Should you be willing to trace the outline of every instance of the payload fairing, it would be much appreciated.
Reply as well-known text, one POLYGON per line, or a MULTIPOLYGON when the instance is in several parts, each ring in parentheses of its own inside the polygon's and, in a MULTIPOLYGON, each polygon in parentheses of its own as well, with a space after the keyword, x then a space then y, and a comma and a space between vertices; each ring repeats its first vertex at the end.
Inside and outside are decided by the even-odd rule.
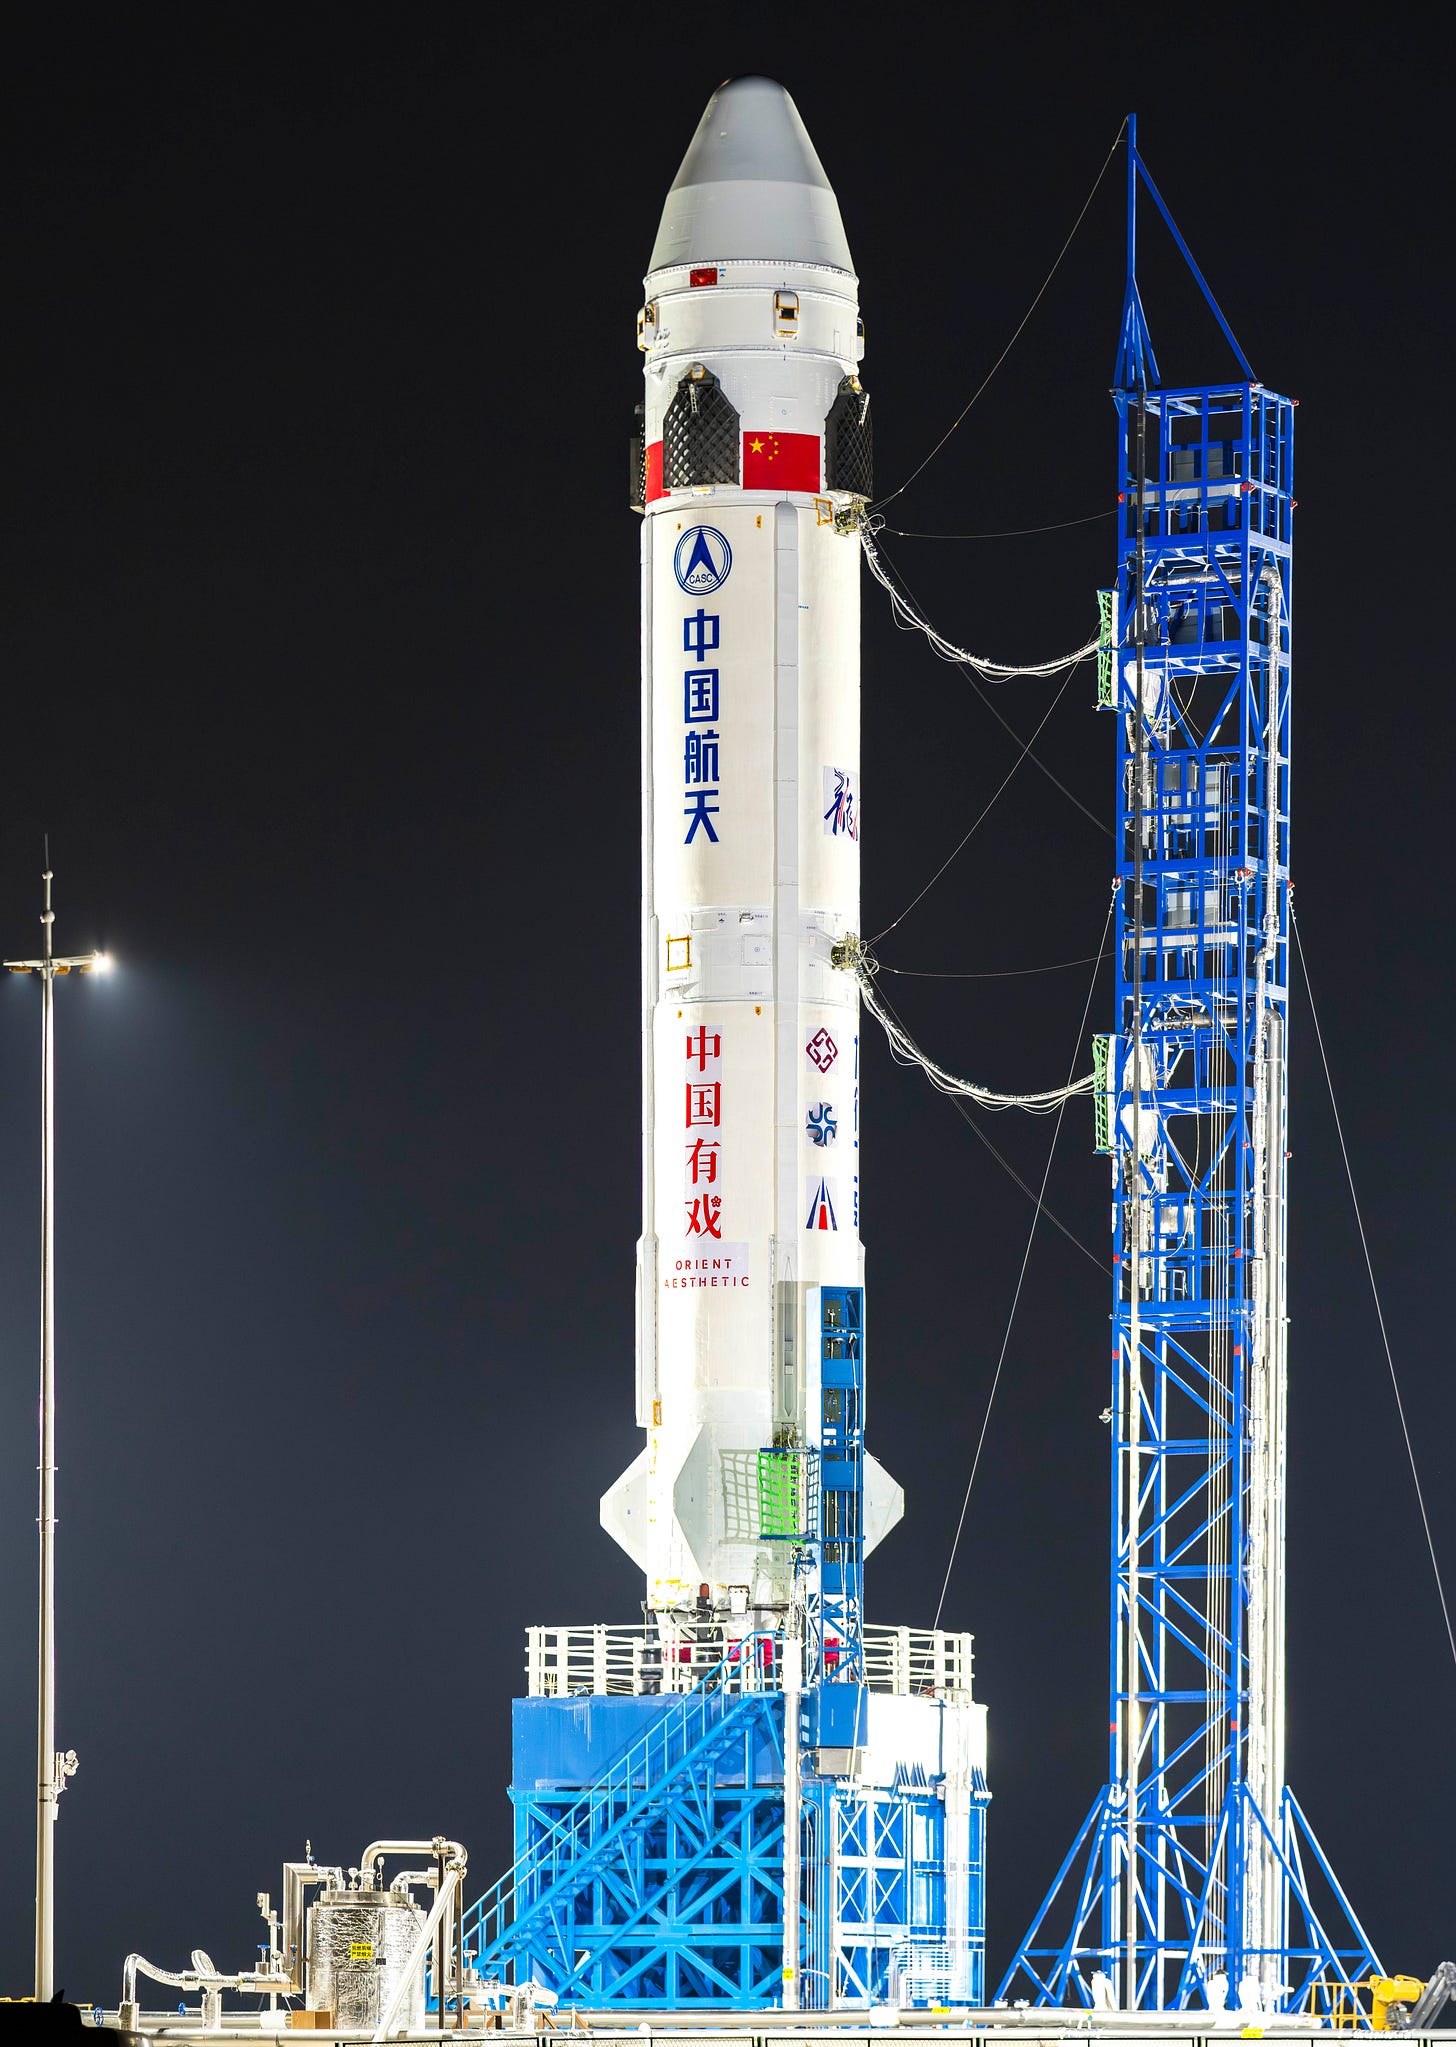
MULTIPOLYGON (((850 509, 870 493, 870 404, 857 376, 863 341, 855 277, 837 203, 792 99, 772 80, 731 80, 711 99, 666 201, 638 316, 646 386, 638 471, 642 533, 643 1228, 638 1250, 637 1417, 648 1443, 602 1502, 602 1523, 647 1574, 649 1609, 665 1617, 705 1596, 742 1630, 766 1624, 791 1598, 791 1552, 761 1538, 758 1462, 766 1447, 818 1448, 821 1417, 809 1395, 811 1290, 861 1284, 858 985, 831 962, 833 946, 858 927, 860 826, 859 549, 850 509)), ((866 1550, 900 1518, 904 1496, 885 1470, 866 1457, 863 1498, 866 1550)))

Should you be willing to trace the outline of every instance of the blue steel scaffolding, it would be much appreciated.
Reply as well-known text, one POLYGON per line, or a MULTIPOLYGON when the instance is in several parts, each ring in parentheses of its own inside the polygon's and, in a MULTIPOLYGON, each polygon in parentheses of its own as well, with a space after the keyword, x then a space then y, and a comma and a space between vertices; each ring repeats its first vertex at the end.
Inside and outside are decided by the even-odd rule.
POLYGON ((808 1288, 810 1445, 761 1451, 757 1484, 761 1539, 792 1545, 799 1592, 783 1633, 727 1634, 714 1617, 665 1639, 654 1620, 644 1629, 554 1631, 593 1639, 577 1664, 569 1642, 512 1713, 516 1862, 464 1917, 463 1947, 481 1978, 506 1986, 536 1983, 564 2003, 601 2009, 762 2008, 792 2001, 805 2008, 984 2000, 984 1721, 970 1699, 969 1639, 880 1629, 868 1656, 863 1611, 864 1350, 861 1288, 808 1288), (798 1855, 786 1857, 785 1809, 797 1831, 798 1855))
POLYGON ((997 1993, 999 1998, 1150 2009, 1220 2006, 1357 2018, 1356 1983, 1379 1965, 1284 1778, 1285 1198, 1294 403, 1257 382, 1142 163, 1129 125, 1128 270, 1117 378, 1120 543, 1116 589, 1104 595, 1099 699, 1118 719, 1116 1032, 1097 1046, 1097 1142, 1111 1157, 1114 1225, 1109 1774, 997 1993), (1140 183, 1161 212, 1237 359, 1242 376, 1220 384, 1162 388, 1136 281, 1136 204, 1140 183))

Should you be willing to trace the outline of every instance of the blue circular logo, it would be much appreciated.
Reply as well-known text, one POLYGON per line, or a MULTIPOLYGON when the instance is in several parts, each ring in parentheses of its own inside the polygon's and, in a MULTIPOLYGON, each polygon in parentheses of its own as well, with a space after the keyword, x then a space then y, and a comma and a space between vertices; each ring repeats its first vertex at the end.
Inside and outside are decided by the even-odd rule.
POLYGON ((680 587, 690 595, 706 595, 718 590, 728 578, 732 563, 732 551, 727 539, 718 530, 704 526, 695 526, 686 530, 678 541, 674 555, 674 571, 680 587))

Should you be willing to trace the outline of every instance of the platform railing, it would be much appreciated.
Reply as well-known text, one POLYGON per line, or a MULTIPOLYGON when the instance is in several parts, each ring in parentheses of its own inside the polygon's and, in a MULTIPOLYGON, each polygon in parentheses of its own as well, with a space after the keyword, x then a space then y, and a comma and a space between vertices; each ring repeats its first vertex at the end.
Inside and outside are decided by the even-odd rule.
MULTIPOLYGON (((526 1672, 528 1696, 686 1694, 729 1657, 733 1689, 778 1689, 775 1639, 760 1633, 746 1637, 734 1634, 732 1621, 712 1620, 663 1631, 642 1624, 528 1627, 526 1672), (744 1649, 734 1653, 735 1640, 743 1640, 744 1649)), ((863 1637, 865 1679, 871 1691, 906 1696, 970 1695, 972 1688, 973 1638, 970 1633, 868 1624, 863 1637)))
MULTIPOLYGON (((762 1694, 775 1688, 762 1680, 762 1649, 774 1647, 772 1638, 756 1632, 729 1644, 728 1651, 699 1673, 698 1680, 678 1703, 617 1757, 606 1771, 569 1809, 553 1818, 545 1832, 463 1916, 462 1941, 475 1964, 485 1969, 499 1964, 498 1951, 511 1935, 519 1941, 522 1922, 565 1884, 580 1887, 592 1859, 627 1832, 636 1819, 695 1756, 733 1736, 736 1724, 756 1709, 747 1695, 762 1694), (730 1708, 720 1704, 725 1695, 735 1700, 730 1708)), ((541 1632, 590 1633, 591 1630, 541 1632)))

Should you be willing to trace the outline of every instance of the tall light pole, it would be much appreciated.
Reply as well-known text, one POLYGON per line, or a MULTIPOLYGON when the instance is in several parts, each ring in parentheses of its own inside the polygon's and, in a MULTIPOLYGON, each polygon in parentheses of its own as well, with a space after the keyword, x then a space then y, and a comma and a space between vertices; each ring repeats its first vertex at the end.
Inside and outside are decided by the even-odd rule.
POLYGON ((43 951, 40 959, 4 961, 6 970, 39 976, 42 986, 41 1248, 41 1359, 39 1419, 39 1559, 35 1997, 49 2002, 54 1990, 54 1828, 59 1797, 77 1762, 74 1751, 58 1752, 55 1746, 55 1376, 54 1327, 54 981, 59 975, 107 970, 111 963, 105 952, 58 958, 53 951, 52 874, 48 867, 43 875, 43 951))

